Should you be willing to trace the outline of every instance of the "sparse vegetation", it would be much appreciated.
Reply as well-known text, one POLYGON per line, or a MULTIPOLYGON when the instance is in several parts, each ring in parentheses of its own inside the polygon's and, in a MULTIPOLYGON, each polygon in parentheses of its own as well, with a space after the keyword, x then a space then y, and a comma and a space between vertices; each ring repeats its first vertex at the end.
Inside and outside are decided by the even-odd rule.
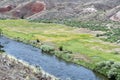
POLYGON ((106 35, 107 36, 107 40, 106 38, 105 41, 114 42, 120 43, 120 28, 114 28, 112 29, 103 35, 106 35))
POLYGON ((91 22, 93 21, 89 22, 91 21, 87 22, 86 22, 74 20, 70 19, 72 20, 62 20, 56 19, 58 20, 53 19, 55 20, 44 19, 41 19, 37 20, 28 20, 31 22, 37 22, 42 23, 40 22, 45 23, 55 23, 62 24, 73 27, 86 28, 90 29, 91 30, 95 30, 93 31, 97 30, 106 31, 108 30, 106 26, 101 24, 102 23, 91 22))
MULTIPOLYGON (((98 30, 99 31, 103 31, 107 33, 101 34, 97 34, 96 37, 106 36, 108 38, 102 39, 102 40, 110 42, 115 42, 120 43, 120 28, 114 28, 108 29, 107 25, 106 27, 107 22, 103 24, 101 23, 103 22, 94 22, 90 21, 92 22, 88 21, 90 22, 85 22, 74 20, 58 20, 60 19, 54 20, 45 19, 42 19, 38 20, 30 20, 30 22, 37 22, 41 23, 39 22, 48 23, 55 23, 62 24, 73 27, 86 28, 87 28, 94 31, 98 30)), ((117 24, 119 24, 118 22, 117 24)))

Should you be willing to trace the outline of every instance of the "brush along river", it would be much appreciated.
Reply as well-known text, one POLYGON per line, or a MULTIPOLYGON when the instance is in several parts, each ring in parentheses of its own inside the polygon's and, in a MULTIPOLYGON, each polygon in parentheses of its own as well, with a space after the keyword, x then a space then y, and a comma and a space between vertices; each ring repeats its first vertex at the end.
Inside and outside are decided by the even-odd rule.
POLYGON ((2 49, 4 49, 6 53, 15 57, 18 59, 22 60, 26 62, 27 62, 32 65, 36 65, 40 67, 42 67, 42 69, 51 74, 57 77, 62 79, 63 80, 70 80, 68 79, 73 80, 107 80, 107 79, 100 75, 82 66, 77 65, 70 63, 64 62, 64 61, 59 59, 54 56, 46 55, 48 54, 43 54, 40 49, 36 48, 35 48, 32 46, 24 44, 23 43, 12 40, 5 37, 0 37, 0 42, 3 47, 4 45, 4 48, 2 49))

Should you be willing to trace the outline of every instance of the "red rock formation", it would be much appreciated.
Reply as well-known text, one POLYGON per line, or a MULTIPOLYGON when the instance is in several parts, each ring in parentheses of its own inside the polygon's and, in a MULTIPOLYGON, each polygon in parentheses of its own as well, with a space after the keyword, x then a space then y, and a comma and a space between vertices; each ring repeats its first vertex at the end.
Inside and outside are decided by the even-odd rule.
POLYGON ((12 5, 8 5, 8 6, 1 8, 0 9, 0 13, 8 12, 8 11, 12 10, 12 5))
POLYGON ((14 10, 13 9, 12 14, 14 17, 18 17, 23 18, 24 17, 25 18, 30 16, 34 14, 42 11, 45 10, 45 6, 44 2, 36 1, 35 2, 31 2, 18 7, 14 10))
POLYGON ((33 13, 37 13, 43 11, 45 8, 45 4, 39 1, 36 1, 36 2, 32 4, 31 9, 31 10, 33 13))

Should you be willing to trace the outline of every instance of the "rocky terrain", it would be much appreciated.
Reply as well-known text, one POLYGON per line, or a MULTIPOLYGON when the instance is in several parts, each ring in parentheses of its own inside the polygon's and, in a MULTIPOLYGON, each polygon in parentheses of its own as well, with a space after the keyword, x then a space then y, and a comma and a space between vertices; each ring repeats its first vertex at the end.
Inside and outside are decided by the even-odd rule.
POLYGON ((36 68, 27 64, 27 63, 20 61, 19 61, 13 57, 9 56, 5 54, 0 53, 0 80, 55 80, 55 79, 52 75, 52 77, 43 71, 36 68))
POLYGON ((0 0, 0 17, 3 18, 7 17, 12 18, 19 18, 36 19, 66 19, 64 18, 69 19, 67 18, 72 19, 70 18, 84 21, 89 20, 100 20, 104 21, 109 20, 116 21, 120 21, 120 0, 0 0))

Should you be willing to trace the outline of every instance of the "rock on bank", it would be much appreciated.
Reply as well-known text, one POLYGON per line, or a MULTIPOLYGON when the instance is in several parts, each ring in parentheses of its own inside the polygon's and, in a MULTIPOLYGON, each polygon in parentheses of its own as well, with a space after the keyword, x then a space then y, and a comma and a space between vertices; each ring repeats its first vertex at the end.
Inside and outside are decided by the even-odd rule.
POLYGON ((18 60, 15 58, 9 55, 3 54, 0 53, 0 80, 57 80, 54 76, 50 75, 47 73, 46 73, 42 70, 28 64, 22 61, 18 60))

